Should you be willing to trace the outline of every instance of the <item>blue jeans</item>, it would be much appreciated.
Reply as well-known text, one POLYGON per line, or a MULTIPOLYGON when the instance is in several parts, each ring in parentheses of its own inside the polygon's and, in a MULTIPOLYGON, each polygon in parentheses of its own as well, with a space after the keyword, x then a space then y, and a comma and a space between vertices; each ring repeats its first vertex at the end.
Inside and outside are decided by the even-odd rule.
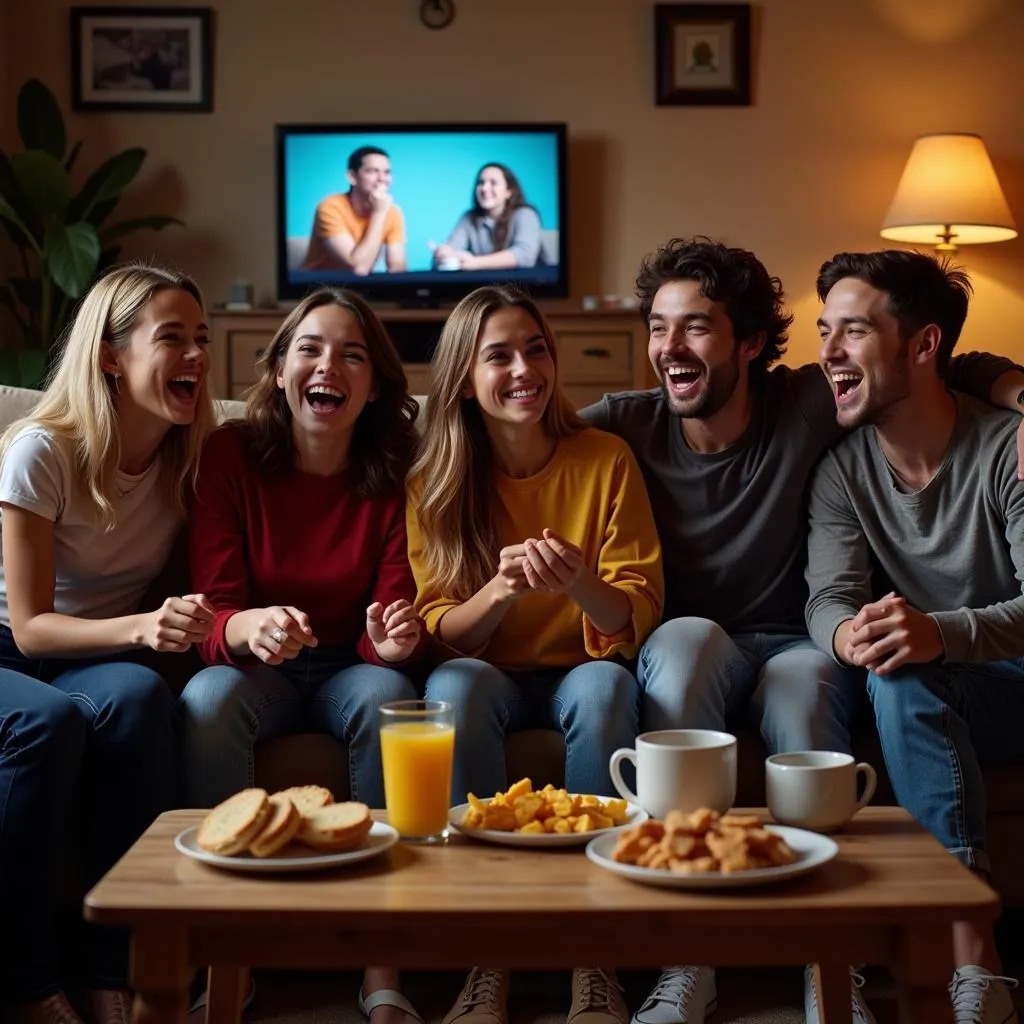
POLYGON ((1022 763, 1021 738, 1024 733, 1024 659, 987 663, 906 666, 884 678, 868 673, 868 691, 874 710, 888 774, 898 801, 965 866, 987 873, 991 870, 986 848, 986 795, 981 770, 981 764, 1022 763))
MULTIPOLYGON (((426 698, 453 703, 456 717, 456 738, 452 788, 452 804, 464 802, 468 792, 487 796, 507 787, 504 741, 507 733, 532 728, 556 729, 564 735, 566 747, 566 788, 573 792, 613 795, 608 768, 610 756, 617 748, 632 745, 637 734, 639 693, 634 675, 621 664, 611 661, 592 661, 570 669, 564 668, 509 674, 479 659, 461 658, 444 663, 426 678, 426 698)), ((538 785, 549 780, 533 780, 538 785)))
POLYGON ((384 702, 417 698, 413 683, 399 670, 365 664, 351 648, 316 648, 305 648, 297 658, 272 667, 260 662, 243 668, 220 664, 200 671, 186 686, 180 698, 184 728, 183 779, 184 796, 188 806, 211 807, 236 791, 254 785, 254 749, 257 744, 273 737, 307 731, 329 733, 347 746, 352 798, 376 808, 385 807, 377 709, 384 702))
POLYGON ((806 635, 729 634, 709 619, 686 617, 669 620, 653 632, 640 652, 638 674, 642 691, 641 724, 643 731, 684 728, 723 730, 730 724, 755 724, 771 753, 814 749, 851 753, 850 727, 863 700, 863 672, 839 665, 806 635))
MULTIPOLYGON (((27 659, 16 648, 10 630, 0 625, 0 885, 7 953, 0 960, 0 1001, 33 1002, 64 988, 57 923, 58 875, 68 857, 71 832, 83 824, 84 846, 74 852, 86 885, 93 886, 161 812, 175 805, 177 769, 177 715, 173 695, 162 679, 149 668, 125 660, 27 659)), ((87 988, 124 988, 128 970, 128 942, 126 930, 87 924, 76 914, 66 951, 80 975, 76 980, 87 988)))

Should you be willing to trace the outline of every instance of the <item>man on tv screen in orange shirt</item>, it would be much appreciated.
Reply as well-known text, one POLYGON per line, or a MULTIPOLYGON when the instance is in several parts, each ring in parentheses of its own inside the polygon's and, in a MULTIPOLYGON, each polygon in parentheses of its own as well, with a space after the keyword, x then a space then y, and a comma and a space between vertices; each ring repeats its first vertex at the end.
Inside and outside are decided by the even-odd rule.
POLYGON ((351 186, 349 192, 330 195, 318 203, 309 247, 303 269, 345 271, 363 276, 373 272, 383 248, 387 272, 393 273, 406 271, 404 216, 390 194, 392 175, 389 156, 379 147, 366 146, 355 150, 349 157, 347 176, 351 186))

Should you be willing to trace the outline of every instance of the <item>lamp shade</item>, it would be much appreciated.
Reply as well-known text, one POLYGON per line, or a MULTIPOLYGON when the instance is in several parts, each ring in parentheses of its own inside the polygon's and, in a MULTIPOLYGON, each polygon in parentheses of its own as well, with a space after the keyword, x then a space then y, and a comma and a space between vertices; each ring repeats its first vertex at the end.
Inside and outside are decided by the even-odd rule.
POLYGON ((941 244, 938 248, 954 248, 956 244, 986 243, 1013 239, 1017 234, 1016 226, 983 141, 977 134, 932 134, 919 137, 914 144, 881 230, 882 237, 900 242, 941 244))

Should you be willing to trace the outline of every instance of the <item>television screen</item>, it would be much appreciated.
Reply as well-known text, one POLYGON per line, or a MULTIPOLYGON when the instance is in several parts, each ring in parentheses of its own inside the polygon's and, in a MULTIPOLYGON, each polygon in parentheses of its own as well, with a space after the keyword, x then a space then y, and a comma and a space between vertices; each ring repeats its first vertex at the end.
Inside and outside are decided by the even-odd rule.
POLYGON ((419 125, 278 125, 276 129, 278 210, 278 293, 280 299, 297 299, 318 284, 329 283, 353 287, 368 296, 382 300, 421 302, 458 298, 484 282, 516 282, 538 296, 568 295, 565 137, 565 124, 463 125, 419 125))

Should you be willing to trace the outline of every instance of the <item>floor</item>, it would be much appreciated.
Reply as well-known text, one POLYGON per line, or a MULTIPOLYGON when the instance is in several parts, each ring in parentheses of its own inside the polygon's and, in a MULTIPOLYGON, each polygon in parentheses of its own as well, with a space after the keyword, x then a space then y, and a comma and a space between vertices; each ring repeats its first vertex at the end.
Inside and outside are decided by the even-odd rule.
MULTIPOLYGON (((359 1024, 363 1020, 355 1004, 360 976, 353 972, 268 972, 257 973, 257 997, 246 1018, 247 1024, 359 1024)), ((804 1024, 802 976, 800 969, 724 970, 718 974, 719 1007, 710 1024, 804 1024)), ((510 1024, 561 1024, 570 1003, 568 972, 514 974, 509 1008, 510 1024)), ((460 989, 464 977, 457 974, 428 974, 412 972, 404 979, 405 990, 428 1024, 438 1024, 460 989)), ((1024 979, 1024 909, 1005 914, 997 934, 1008 975, 1024 979)), ((883 969, 869 969, 864 992, 879 1024, 896 1024, 897 1016, 892 980, 883 969)), ((655 977, 647 972, 630 972, 623 975, 629 1007, 634 1010, 641 1003, 655 977)), ((1024 999, 1019 988, 1015 993, 1018 1011, 1024 1015, 1024 999)))

